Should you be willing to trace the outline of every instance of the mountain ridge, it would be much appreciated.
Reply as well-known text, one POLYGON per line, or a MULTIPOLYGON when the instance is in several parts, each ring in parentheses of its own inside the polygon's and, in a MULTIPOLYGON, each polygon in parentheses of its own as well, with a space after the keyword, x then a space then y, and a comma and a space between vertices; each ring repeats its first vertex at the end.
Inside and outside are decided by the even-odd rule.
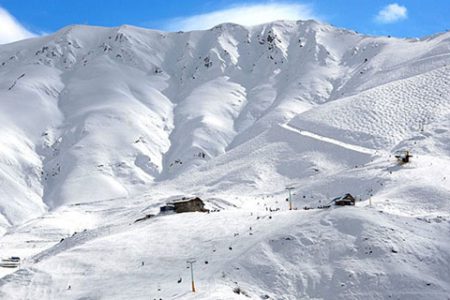
MULTIPOLYGON (((88 117, 103 107, 112 111, 101 118, 122 114, 117 109, 123 98, 134 99, 131 114, 142 109, 150 109, 147 114, 156 132, 147 137, 151 141, 158 141, 156 147, 144 147, 136 159, 136 164, 144 173, 136 177, 161 176, 159 180, 170 177, 168 170, 171 164, 180 166, 186 156, 214 157, 269 128, 272 123, 286 122, 292 116, 324 103, 338 100, 349 93, 356 94, 384 83, 384 66, 372 65, 372 60, 384 60, 384 64, 390 64, 391 44, 400 43, 424 54, 414 53, 416 58, 427 54, 430 45, 415 41, 384 38, 372 38, 312 21, 298 22, 276 22, 247 28, 233 24, 221 24, 209 30, 183 33, 167 33, 128 26, 113 28, 95 28, 77 25, 64 28, 51 36, 23 41, 27 44, 36 44, 35 50, 22 49, 5 61, 5 54, 0 56, 4 71, 11 64, 20 65, 15 68, 16 77, 3 73, 3 88, 18 90, 32 75, 32 81, 23 89, 39 93, 41 98, 48 97, 50 102, 56 101, 57 105, 46 105, 53 119, 47 127, 63 127, 83 114, 80 121, 86 123, 88 117), (84 86, 86 79, 100 82, 96 88, 105 89, 97 94, 116 95, 106 102, 99 101, 90 109, 88 103, 97 97, 91 86, 84 86), (174 49, 166 51, 163 59, 161 49, 184 42, 186 47, 182 52, 174 49), (145 82, 138 89, 130 82, 131 77, 144 78, 145 82), (212 106, 216 111, 208 112, 206 98, 219 100, 212 106), (45 72, 52 80, 44 83, 35 72, 45 72), (199 134, 188 134, 176 129, 188 127, 199 134), (220 93, 228 93, 229 103, 224 103, 220 93), (80 97, 87 99, 79 104, 71 98, 80 97), (377 80, 377 69, 382 69, 382 78, 377 80), (182 143, 174 144, 171 139, 185 139, 182 143), (99 75, 108 78, 108 85, 101 81, 99 75), (226 117, 217 124, 216 114, 226 117), (247 41, 243 43, 237 38, 245 36, 247 41), (184 153, 186 146, 191 148, 190 154, 184 153), (29 70, 27 76, 22 69, 28 66, 29 70), (210 94, 212 90, 220 91, 219 94, 210 94), (278 114, 280 107, 288 108, 278 114), (87 66, 92 58, 94 66, 87 66), (346 45, 351 40, 354 46, 346 45), (217 144, 209 146, 215 139, 217 144), (84 95, 76 88, 82 88, 84 95)), ((427 64, 422 63, 419 70, 404 72, 397 62, 392 66, 402 72, 399 81, 423 71, 425 65, 428 70, 439 64, 447 63, 447 55, 444 51, 437 60, 427 64)), ((433 38, 432 52, 448 50, 448 43, 440 46, 445 34, 433 38)), ((86 130, 76 125, 71 131, 77 133, 79 140, 86 130)), ((32 135, 35 140, 45 133, 46 128, 42 128, 32 135)), ((54 173, 60 166, 49 164, 49 172, 54 173)), ((139 142, 140 135, 128 138, 139 142)), ((0 46, 0 53, 11 46, 0 46)), ((27 131, 35 126, 29 123, 27 131)))

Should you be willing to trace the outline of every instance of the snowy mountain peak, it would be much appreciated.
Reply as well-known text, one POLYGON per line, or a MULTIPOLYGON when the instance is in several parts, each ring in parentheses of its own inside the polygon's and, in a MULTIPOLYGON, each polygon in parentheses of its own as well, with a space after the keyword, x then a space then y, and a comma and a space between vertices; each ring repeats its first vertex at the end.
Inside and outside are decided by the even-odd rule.
MULTIPOLYGON (((415 82, 414 77, 447 66, 449 42, 442 36, 415 42, 388 38, 366 37, 312 21, 280 21, 248 28, 232 24, 218 25, 210 30, 181 33, 167 33, 126 26, 107 28, 76 25, 64 28, 53 35, 0 47, 3 108, 5 122, 16 129, 27 148, 36 153, 33 162, 16 161, 33 169, 43 169, 45 173, 34 178, 37 199, 42 198, 45 204, 67 203, 64 190, 67 183, 86 185, 85 179, 94 184, 96 190, 104 184, 105 196, 102 191, 97 197, 123 196, 150 183, 180 176, 251 140, 275 125, 287 122, 297 115, 303 127, 309 115, 316 116, 327 108, 355 103, 354 98, 366 104, 368 99, 359 97, 395 81, 415 82), (15 119, 12 111, 21 110, 25 118, 15 119), (60 171, 51 179, 47 179, 56 167, 60 171)), ((379 137, 368 131, 367 143, 376 147, 393 146, 380 140, 401 141, 383 135, 379 137)), ((13 199, 29 199, 29 187, 25 180, 19 192, 15 189, 13 199)), ((342 123, 329 123, 337 117, 335 111, 332 118, 322 122, 341 131, 342 123)), ((406 126, 401 136, 409 136, 406 126)), ((405 122, 418 122, 407 118, 405 122)), ((359 140, 362 132, 354 136, 359 140)))

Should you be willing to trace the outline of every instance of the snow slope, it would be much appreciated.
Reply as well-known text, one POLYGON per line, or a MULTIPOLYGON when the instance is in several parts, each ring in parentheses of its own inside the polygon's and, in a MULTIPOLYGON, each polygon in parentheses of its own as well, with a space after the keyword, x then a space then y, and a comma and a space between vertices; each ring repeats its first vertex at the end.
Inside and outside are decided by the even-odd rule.
POLYGON ((420 39, 402 39, 366 36, 313 21, 279 22, 250 27, 225 23, 205 31, 168 33, 126 26, 115 28, 69 26, 52 35, 0 46, 0 196, 1 256, 18 255, 25 258, 20 269, 0 269, 0 296, 10 299, 195 299, 246 299, 232 290, 238 286, 252 299, 447 299, 450 294, 450 190, 448 179, 450 167, 449 124, 450 108, 450 33, 444 33, 420 39), (165 200, 193 194, 205 198, 208 206, 221 212, 161 216, 138 223, 133 222, 147 213, 156 213, 165 200), (314 207, 328 203, 335 196, 349 192, 361 200, 354 208, 301 210, 305 206, 314 207), (195 257, 198 294, 189 292, 189 274, 185 261, 195 257), (398 167, 393 154, 409 148, 414 155, 411 163, 398 167), (285 186, 293 186, 295 211, 287 211, 285 186))

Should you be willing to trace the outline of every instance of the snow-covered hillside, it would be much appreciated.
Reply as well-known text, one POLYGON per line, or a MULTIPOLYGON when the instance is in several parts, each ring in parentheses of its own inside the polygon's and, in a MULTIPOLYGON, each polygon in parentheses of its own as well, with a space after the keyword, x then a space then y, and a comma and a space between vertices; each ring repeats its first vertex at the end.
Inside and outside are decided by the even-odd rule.
POLYGON ((402 39, 366 36, 313 21, 279 22, 251 27, 224 24, 205 31, 167 33, 126 26, 115 28, 72 26, 48 36, 0 46, 0 208, 0 255, 26 258, 19 269, 0 268, 0 295, 6 299, 247 299, 449 299, 450 293, 450 33, 445 33, 420 39, 402 39), (157 211, 168 199, 194 194, 206 200, 207 207, 221 210, 209 214, 195 213, 160 216, 134 224, 135 219, 157 211), (359 198, 356 207, 302 210, 324 204, 344 193, 351 193, 359 198), (196 258, 197 294, 191 294, 186 259, 196 258), (400 150, 411 150, 412 162, 399 167, 394 156, 400 150), (294 210, 288 211, 285 186, 294 187, 294 210), (233 292, 238 286, 244 293, 233 292))

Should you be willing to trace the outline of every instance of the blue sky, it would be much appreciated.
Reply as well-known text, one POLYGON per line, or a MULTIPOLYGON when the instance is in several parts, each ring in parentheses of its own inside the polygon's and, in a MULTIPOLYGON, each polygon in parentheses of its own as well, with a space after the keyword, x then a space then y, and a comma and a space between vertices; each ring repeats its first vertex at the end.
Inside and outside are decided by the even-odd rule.
POLYGON ((222 22, 233 22, 248 25, 267 22, 277 19, 302 19, 313 18, 337 26, 355 30, 362 33, 374 35, 391 35, 401 37, 420 37, 450 29, 450 0, 434 0, 430 1, 416 0, 393 1, 371 0, 354 0, 264 1, 251 1, 215 0, 211 1, 189 0, 182 1, 156 0, 130 0, 126 1, 112 0, 29 0, 25 1, 15 0, 0 0, 0 44, 36 35, 54 32, 65 26, 73 24, 84 24, 106 26, 115 26, 126 24, 164 30, 184 30, 208 28, 222 22))

